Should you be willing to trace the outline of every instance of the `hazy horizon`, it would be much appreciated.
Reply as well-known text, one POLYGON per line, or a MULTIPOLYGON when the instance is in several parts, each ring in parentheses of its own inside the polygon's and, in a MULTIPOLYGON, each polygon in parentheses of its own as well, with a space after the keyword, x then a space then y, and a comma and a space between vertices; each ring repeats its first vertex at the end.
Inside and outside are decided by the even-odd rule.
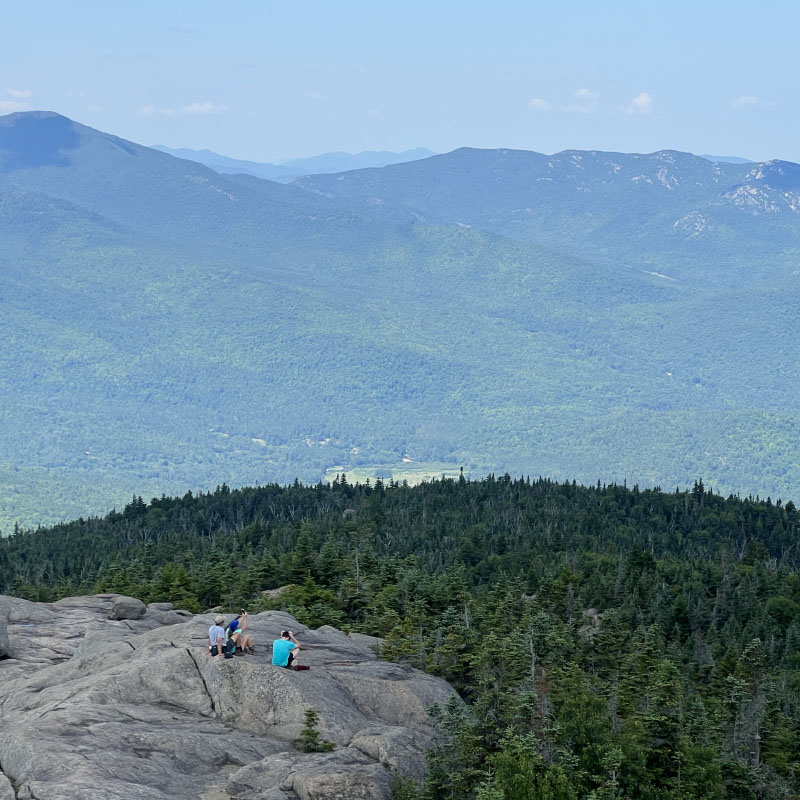
POLYGON ((442 153, 461 146, 533 150, 548 153, 571 149, 645 153, 663 149, 800 161, 800 148, 793 133, 800 118, 794 82, 800 56, 792 39, 800 21, 800 8, 783 1, 758 11, 742 3, 691 5, 683 0, 666 11, 662 5, 625 2, 601 6, 575 1, 564 7, 541 7, 504 0, 488 8, 477 2, 425 4, 412 0, 401 9, 355 0, 343 7, 316 0, 290 5, 273 2, 243 2, 235 8, 178 0, 167 7, 150 0, 126 7, 89 0, 77 10, 47 0, 36 0, 15 9, 12 29, 27 35, 6 36, 0 54, 0 113, 44 107, 136 142, 214 151, 239 159, 274 163, 332 151, 405 150, 423 146, 442 153), (755 30, 769 30, 769 36, 753 36, 755 30))
POLYGON ((147 142, 129 138, 116 131, 98 127, 94 121, 84 118, 74 118, 53 109, 31 108, 0 114, 0 118, 16 113, 53 113, 68 117, 79 124, 132 141, 137 144, 154 149, 166 148, 174 152, 185 151, 200 153, 206 152, 232 159, 257 163, 273 164, 281 166, 325 156, 341 155, 356 156, 371 153, 392 153, 399 155, 419 150, 430 150, 429 155, 442 155, 462 148, 523 150, 529 152, 534 152, 544 155, 554 155, 566 151, 575 150, 646 155, 662 151, 672 151, 685 152, 704 158, 717 158, 724 161, 730 159, 743 162, 760 162, 770 160, 774 157, 768 156, 763 159, 755 159, 740 153, 725 153, 721 152, 707 153, 695 152, 672 147, 666 147, 651 151, 632 151, 610 150, 599 148, 565 148, 549 151, 542 151, 531 148, 512 148, 499 145, 495 148, 485 148, 462 144, 445 151, 435 151, 423 144, 395 151, 380 147, 357 151, 335 150, 323 150, 303 156, 284 158, 261 159, 237 156, 232 156, 228 153, 208 147, 190 147, 180 144, 168 145, 162 142, 147 142))

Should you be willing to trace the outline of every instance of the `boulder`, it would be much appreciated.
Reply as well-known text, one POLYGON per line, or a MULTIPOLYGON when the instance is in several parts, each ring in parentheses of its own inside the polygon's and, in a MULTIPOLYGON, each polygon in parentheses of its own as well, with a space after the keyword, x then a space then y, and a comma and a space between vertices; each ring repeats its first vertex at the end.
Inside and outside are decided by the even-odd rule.
POLYGON ((145 616, 147 610, 145 604, 136 598, 120 596, 114 604, 109 615, 109 619, 114 620, 138 620, 145 616))
POLYGON ((286 591, 289 587, 289 585, 285 585, 274 589, 265 590, 261 592, 262 596, 270 599, 274 599, 278 597, 286 591))
POLYGON ((298 798, 302 800, 319 800, 323 798, 340 798, 348 800, 379 800, 391 798, 392 776, 377 763, 353 748, 345 748, 331 753, 305 754, 289 752, 280 753, 243 768, 234 774, 227 785, 229 794, 242 800, 283 800, 287 798, 298 798))
POLYGON ((180 624, 185 622, 192 618, 192 613, 180 611, 166 611, 162 612, 155 612, 153 615, 161 625, 169 625, 180 624))
POLYGON ((433 703, 444 705, 453 691, 444 681, 406 667, 377 660, 368 640, 356 640, 327 625, 312 631, 284 612, 270 611, 247 618, 247 631, 255 641, 257 655, 231 659, 211 658, 206 641, 213 615, 194 615, 151 604, 139 619, 115 619, 115 607, 131 600, 117 595, 100 595, 40 604, 0 596, 0 619, 7 619, 9 657, 0 662, 0 799, 25 798, 40 800, 95 800, 100 796, 124 800, 212 800, 331 800, 335 798, 389 800, 395 777, 425 778, 425 751, 437 735, 426 710, 433 703), (271 666, 271 643, 286 628, 292 629, 303 645, 299 661, 311 669, 301 672, 271 666), (330 753, 301 753, 292 745, 305 723, 305 710, 317 709, 321 736, 338 746, 330 753))
POLYGON ((0 800, 16 800, 16 796, 12 785, 8 778, 0 771, 0 800))
POLYGON ((379 656, 386 641, 382 638, 356 632, 352 632, 347 635, 354 641, 368 648, 378 656, 379 656))
POLYGON ((147 611, 151 611, 164 612, 173 610, 173 603, 169 602, 156 602, 154 603, 148 603, 146 607, 147 611))
POLYGON ((0 617, 6 618, 8 623, 23 624, 32 624, 51 621, 52 617, 51 604, 37 603, 18 598, 6 596, 0 596, 0 617))
POLYGON ((394 775, 402 776, 421 782, 425 776, 425 759, 426 751, 433 743, 433 735, 418 731, 411 733, 408 729, 399 727, 395 728, 376 727, 359 732, 351 741, 350 747, 355 749, 384 765, 394 775))

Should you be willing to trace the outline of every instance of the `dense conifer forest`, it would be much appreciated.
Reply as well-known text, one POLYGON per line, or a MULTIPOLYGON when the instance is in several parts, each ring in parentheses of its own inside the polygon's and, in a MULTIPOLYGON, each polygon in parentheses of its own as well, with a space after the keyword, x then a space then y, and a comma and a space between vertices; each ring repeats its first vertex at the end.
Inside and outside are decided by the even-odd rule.
POLYGON ((430 757, 430 775, 426 786, 398 785, 397 797, 431 800, 546 800, 565 798, 793 798, 800 787, 800 516, 793 502, 716 495, 699 481, 691 489, 668 492, 599 484, 594 487, 502 476, 476 481, 446 479, 411 487, 394 483, 270 486, 151 500, 134 497, 121 512, 29 532, 19 531, 0 541, 0 591, 46 602, 68 594, 115 591, 200 611, 212 607, 284 608, 312 627, 325 624, 384 637, 383 657, 407 662, 449 680, 467 703, 433 710, 450 736, 430 757))

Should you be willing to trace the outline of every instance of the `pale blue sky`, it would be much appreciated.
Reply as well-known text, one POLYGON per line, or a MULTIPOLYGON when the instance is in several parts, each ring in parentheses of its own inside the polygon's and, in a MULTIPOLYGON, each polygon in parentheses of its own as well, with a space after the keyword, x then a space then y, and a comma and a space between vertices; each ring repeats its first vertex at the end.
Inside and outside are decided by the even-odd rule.
POLYGON ((6 5, 0 30, 0 113, 42 107, 141 143, 211 149, 235 157, 269 161, 339 150, 431 148, 441 153, 459 146, 524 148, 547 152, 571 148, 649 152, 660 148, 800 161, 800 46, 800 3, 771 2, 764 11, 753 2, 551 2, 440 0, 394 2, 351 0, 242 0, 235 2, 128 0, 27 0, 6 5))

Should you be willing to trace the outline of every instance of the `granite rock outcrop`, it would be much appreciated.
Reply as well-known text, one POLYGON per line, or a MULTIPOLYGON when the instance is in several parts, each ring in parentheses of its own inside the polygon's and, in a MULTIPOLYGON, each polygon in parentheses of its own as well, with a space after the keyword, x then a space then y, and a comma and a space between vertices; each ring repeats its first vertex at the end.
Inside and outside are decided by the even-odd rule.
POLYGON ((436 736, 427 708, 449 700, 453 691, 445 682, 408 667, 378 660, 372 647, 328 626, 311 631, 283 612, 270 611, 249 617, 248 630, 256 642, 256 654, 228 659, 210 657, 206 633, 214 615, 195 615, 159 603, 140 608, 128 598, 110 594, 70 598, 46 605, 0 595, 0 643, 6 652, 0 652, 0 800, 165 800, 171 798, 214 800, 326 800, 335 798, 387 800, 397 777, 423 779, 426 751, 436 736), (270 665, 271 641, 289 627, 305 646, 300 661, 311 669, 299 673, 270 665), (338 746, 330 753, 300 753, 294 746, 310 706, 318 710, 320 735, 338 746))

